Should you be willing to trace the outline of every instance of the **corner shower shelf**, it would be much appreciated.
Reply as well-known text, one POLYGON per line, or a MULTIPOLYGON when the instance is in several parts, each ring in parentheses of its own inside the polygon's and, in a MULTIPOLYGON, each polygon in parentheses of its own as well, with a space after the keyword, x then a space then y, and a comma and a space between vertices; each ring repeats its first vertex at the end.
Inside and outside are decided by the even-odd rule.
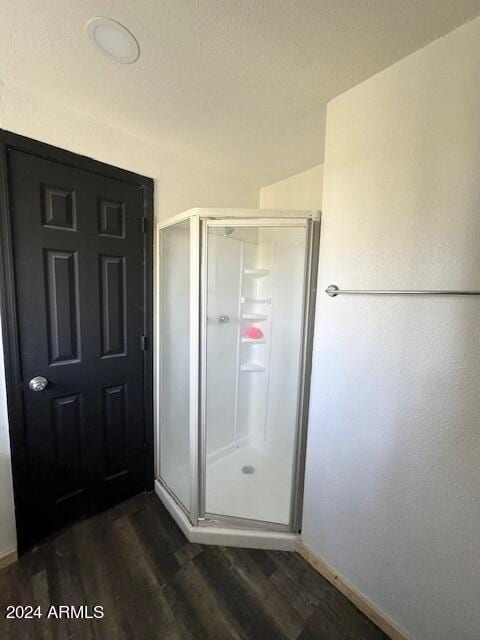
POLYGON ((251 312, 246 312, 242 314, 242 319, 244 320, 248 320, 256 322, 259 322, 264 321, 268 319, 268 315, 251 312))
POLYGON ((266 342, 266 340, 265 339, 261 339, 249 338, 243 337, 242 340, 243 343, 258 344, 265 344, 266 342))
POLYGON ((244 304, 266 304, 270 305, 271 303, 271 298, 262 298, 264 299, 258 298, 254 298, 242 297, 241 299, 241 303, 244 304))
POLYGON ((257 278, 265 277, 270 274, 270 270, 266 269, 254 268, 246 268, 245 267, 244 272, 245 275, 257 278))
POLYGON ((255 363, 246 363, 241 365, 240 370, 243 372, 263 372, 266 370, 265 367, 255 363))

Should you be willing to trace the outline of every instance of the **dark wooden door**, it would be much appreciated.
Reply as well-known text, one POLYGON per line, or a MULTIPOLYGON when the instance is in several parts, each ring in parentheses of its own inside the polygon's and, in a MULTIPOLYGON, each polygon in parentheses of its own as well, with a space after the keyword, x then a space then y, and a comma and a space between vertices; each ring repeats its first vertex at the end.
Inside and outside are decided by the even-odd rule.
POLYGON ((23 424, 27 480, 22 479, 28 493, 29 514, 22 520, 30 529, 26 537, 31 543, 75 520, 142 491, 146 485, 144 386, 144 277, 143 190, 137 185, 17 150, 10 150, 8 156, 9 187, 24 420, 23 424), (45 377, 49 383, 43 391, 33 391, 28 384, 37 376, 45 377))

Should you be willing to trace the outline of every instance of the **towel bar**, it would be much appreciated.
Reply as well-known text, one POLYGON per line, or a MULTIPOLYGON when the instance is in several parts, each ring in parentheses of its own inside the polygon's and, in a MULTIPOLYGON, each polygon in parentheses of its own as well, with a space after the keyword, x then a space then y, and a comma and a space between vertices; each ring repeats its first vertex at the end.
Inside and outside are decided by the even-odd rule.
POLYGON ((334 284, 328 286, 325 292, 331 297, 335 297, 342 294, 353 295, 433 295, 444 295, 467 296, 473 296, 480 295, 480 291, 474 290, 364 290, 340 289, 334 284))

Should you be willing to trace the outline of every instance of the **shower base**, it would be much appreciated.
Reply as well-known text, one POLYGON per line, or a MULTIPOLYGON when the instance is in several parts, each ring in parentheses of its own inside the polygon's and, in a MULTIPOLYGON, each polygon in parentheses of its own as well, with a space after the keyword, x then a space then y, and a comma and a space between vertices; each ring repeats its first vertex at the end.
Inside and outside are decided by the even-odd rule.
POLYGON ((216 459, 207 462, 206 483, 206 510, 211 513, 268 522, 276 522, 285 524, 289 523, 291 475, 288 469, 284 469, 270 457, 252 445, 247 443, 216 459), (244 468, 251 473, 245 473, 244 468))
POLYGON ((155 480, 155 491, 157 495, 188 540, 193 543, 236 547, 291 551, 295 551, 300 543, 300 536, 296 534, 253 529, 230 528, 225 526, 193 526, 184 512, 159 480, 155 480))

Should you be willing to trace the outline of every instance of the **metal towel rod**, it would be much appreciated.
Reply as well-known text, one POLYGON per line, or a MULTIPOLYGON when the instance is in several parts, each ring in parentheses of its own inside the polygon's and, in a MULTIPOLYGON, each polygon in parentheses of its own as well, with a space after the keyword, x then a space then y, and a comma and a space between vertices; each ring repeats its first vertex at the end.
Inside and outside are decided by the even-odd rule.
POLYGON ((324 292, 331 297, 335 297, 342 294, 379 295, 444 295, 471 296, 480 295, 480 291, 476 290, 396 290, 356 290, 340 289, 335 285, 331 284, 327 288, 324 292))

